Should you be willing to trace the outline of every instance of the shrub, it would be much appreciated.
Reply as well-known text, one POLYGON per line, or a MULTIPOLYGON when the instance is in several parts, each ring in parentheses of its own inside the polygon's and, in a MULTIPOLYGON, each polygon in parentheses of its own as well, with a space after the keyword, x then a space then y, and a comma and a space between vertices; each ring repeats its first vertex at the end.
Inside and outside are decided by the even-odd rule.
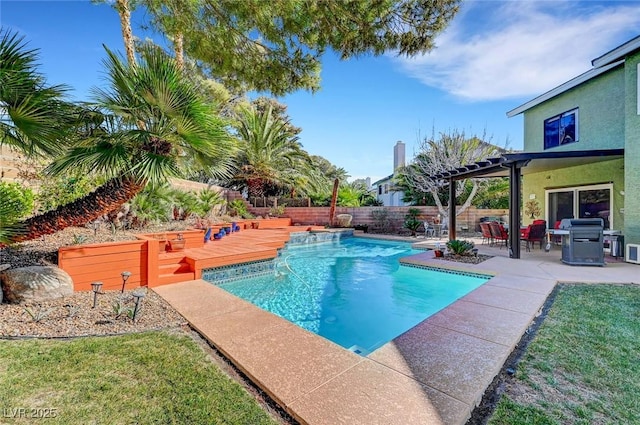
POLYGON ((203 218, 211 216, 213 212, 215 207, 222 205, 226 202, 225 201, 218 192, 212 190, 206 189, 202 189, 197 193, 198 203, 193 211, 198 217, 203 218))
POLYGON ((247 205, 244 201, 239 199, 235 199, 228 204, 230 210, 234 211, 236 215, 246 219, 253 218, 253 215, 247 210, 247 205))
POLYGON ((11 216, 4 219, 15 220, 23 218, 33 212, 34 204, 34 194, 32 190, 24 187, 17 183, 0 182, 0 199, 2 203, 9 204, 12 206, 5 214, 9 214, 11 216))
POLYGON ((448 241, 446 245, 448 250, 455 255, 471 255, 474 247, 474 243, 470 241, 462 240, 452 240, 448 241))
POLYGON ((420 210, 416 208, 410 208, 405 216, 404 227, 410 230, 412 236, 416 236, 417 228, 423 223, 418 219, 419 213, 420 215, 420 210))
POLYGON ((388 216, 388 211, 385 208, 374 210, 370 213, 374 222, 374 227, 376 230, 385 232, 389 230, 391 224, 390 220, 388 216))
POLYGON ((85 176, 76 177, 74 176, 48 176, 41 181, 36 200, 39 212, 44 212, 52 210, 60 206, 74 201, 87 195, 102 183, 101 179, 85 176))
POLYGON ((283 205, 279 205, 281 206, 275 206, 270 208, 269 210, 269 214, 270 216, 279 217, 283 216, 285 213, 285 206, 283 205))

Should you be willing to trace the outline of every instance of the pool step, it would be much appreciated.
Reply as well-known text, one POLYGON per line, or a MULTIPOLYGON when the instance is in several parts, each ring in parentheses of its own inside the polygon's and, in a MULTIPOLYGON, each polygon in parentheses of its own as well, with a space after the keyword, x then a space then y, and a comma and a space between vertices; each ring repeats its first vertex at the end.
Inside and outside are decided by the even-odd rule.
POLYGON ((158 285, 164 285, 172 283, 176 283, 186 281, 195 280, 195 272, 180 272, 182 273, 159 274, 158 285))
POLYGON ((161 285, 191 280, 195 279, 195 274, 188 263, 183 261, 177 263, 167 264, 160 264, 158 271, 159 274, 158 279, 158 284, 161 285))
POLYGON ((177 273, 192 272, 190 265, 185 261, 183 262, 173 263, 167 264, 163 264, 159 265, 159 275, 173 274, 177 273))

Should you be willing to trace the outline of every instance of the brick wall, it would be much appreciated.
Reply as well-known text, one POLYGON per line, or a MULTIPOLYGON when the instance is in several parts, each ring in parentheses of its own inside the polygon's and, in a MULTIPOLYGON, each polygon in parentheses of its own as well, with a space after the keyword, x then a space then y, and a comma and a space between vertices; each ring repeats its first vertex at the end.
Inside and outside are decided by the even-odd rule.
MULTIPOLYGON (((361 224, 366 224, 373 228, 381 226, 380 220, 374 219, 373 212, 384 210, 387 214, 389 230, 397 230, 401 229, 409 208, 418 208, 421 212, 419 219, 433 221, 438 213, 437 207, 428 206, 424 207, 360 207, 356 208, 336 207, 336 214, 352 214, 352 225, 361 224)), ((329 207, 286 207, 284 216, 291 217, 293 224, 306 224, 325 225, 329 223, 329 207)), ((471 207, 457 217, 456 223, 458 229, 468 228, 470 230, 478 229, 479 218, 489 216, 505 217, 509 214, 507 209, 478 209, 471 207)), ((250 212, 257 216, 264 216, 268 214, 269 208, 250 208, 250 212)), ((440 218, 446 221, 446 216, 440 218)))

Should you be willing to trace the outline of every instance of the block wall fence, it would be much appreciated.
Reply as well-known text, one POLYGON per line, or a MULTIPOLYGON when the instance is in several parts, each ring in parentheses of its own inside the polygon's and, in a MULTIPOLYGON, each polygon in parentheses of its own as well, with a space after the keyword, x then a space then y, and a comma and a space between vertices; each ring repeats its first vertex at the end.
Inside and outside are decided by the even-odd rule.
MULTIPOLYGON (((422 206, 420 207, 336 207, 336 214, 352 214, 352 225, 365 224, 373 228, 378 224, 372 215, 372 211, 386 210, 390 229, 395 230, 401 229, 406 215, 410 208, 418 208, 421 212, 419 220, 433 221, 438 214, 437 206, 422 206)), ((294 224, 313 225, 329 225, 329 207, 286 207, 284 215, 291 218, 294 224)), ((478 224, 481 217, 508 217, 508 209, 479 209, 471 207, 456 217, 457 229, 474 231, 478 229, 478 224)), ((257 216, 266 216, 269 212, 269 208, 259 208, 253 207, 249 209, 251 213, 257 216)), ((448 220, 445 216, 440 220, 448 220)))

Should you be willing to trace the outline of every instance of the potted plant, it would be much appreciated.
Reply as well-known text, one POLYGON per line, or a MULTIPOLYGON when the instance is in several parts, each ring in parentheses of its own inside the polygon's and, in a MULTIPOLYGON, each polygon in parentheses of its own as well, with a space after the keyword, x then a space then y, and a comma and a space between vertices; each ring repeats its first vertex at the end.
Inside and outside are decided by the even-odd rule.
POLYGON ((364 231, 362 232, 367 233, 368 233, 368 224, 357 224, 354 226, 354 230, 364 231))
POLYGON ((436 258, 439 258, 444 257, 444 252, 441 248, 441 246, 439 242, 435 244, 434 254, 436 258))
POLYGON ((180 251, 184 249, 185 247, 186 241, 184 238, 182 233, 178 233, 176 238, 169 241, 170 243, 170 250, 173 251, 180 251))

